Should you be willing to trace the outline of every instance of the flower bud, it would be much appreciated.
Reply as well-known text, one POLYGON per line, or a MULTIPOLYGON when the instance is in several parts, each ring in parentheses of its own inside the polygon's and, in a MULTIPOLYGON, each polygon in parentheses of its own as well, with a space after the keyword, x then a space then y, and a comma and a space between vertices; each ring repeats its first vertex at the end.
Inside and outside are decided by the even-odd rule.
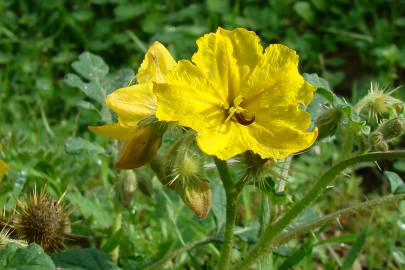
POLYGON ((179 186, 177 190, 184 202, 190 209, 194 211, 194 212, 199 219, 205 218, 208 214, 210 210, 212 201, 212 197, 211 190, 209 186, 208 181, 200 177, 196 177, 192 183, 188 183, 187 185, 179 186))
POLYGON ((390 141, 400 136, 404 133, 405 127, 405 125, 402 118, 395 118, 389 120, 382 123, 378 129, 378 130, 386 141, 390 141))
POLYGON ((322 115, 318 118, 316 122, 316 126, 318 127, 318 139, 322 139, 330 136, 334 134, 336 130, 341 119, 342 115, 341 111, 340 111, 335 108, 331 107, 324 111, 322 115))
POLYGON ((134 193, 135 193, 137 186, 137 178, 135 172, 132 170, 122 170, 120 174, 120 179, 118 182, 118 187, 119 197, 122 204, 125 208, 128 208, 131 202, 134 193))
POLYGON ((246 151, 241 157, 240 162, 246 166, 246 170, 243 179, 248 182, 256 184, 260 187, 266 180, 266 176, 273 174, 273 168, 276 163, 276 160, 271 158, 267 159, 263 159, 258 155, 250 151, 246 151))
POLYGON ((130 139, 124 142, 121 148, 118 159, 116 162, 115 166, 120 169, 131 169, 135 168, 140 167, 151 161, 158 151, 160 147, 162 138, 165 128, 162 128, 158 125, 162 124, 160 123, 153 124, 144 126, 140 126, 136 128, 130 139))
POLYGON ((356 113, 360 114, 363 110, 367 110, 370 118, 379 119, 388 117, 393 114, 398 115, 402 112, 402 101, 398 99, 393 97, 392 95, 399 87, 391 90, 381 87, 376 83, 371 83, 370 89, 367 95, 360 100, 354 107, 356 113))
POLYGON ((371 149, 375 151, 388 151, 389 147, 386 141, 385 141, 382 133, 378 131, 374 131, 376 132, 371 133, 369 137, 369 141, 371 149))

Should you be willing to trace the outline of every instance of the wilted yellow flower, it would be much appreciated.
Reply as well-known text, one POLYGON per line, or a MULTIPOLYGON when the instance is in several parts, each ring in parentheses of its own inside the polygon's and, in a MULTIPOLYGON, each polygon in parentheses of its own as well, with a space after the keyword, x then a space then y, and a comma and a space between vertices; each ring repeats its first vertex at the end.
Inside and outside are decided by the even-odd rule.
POLYGON ((304 80, 298 71, 298 56, 294 50, 280 44, 272 44, 263 51, 259 38, 255 33, 241 28, 230 31, 218 28, 217 32, 207 34, 197 40, 198 50, 193 56, 191 61, 181 60, 166 77, 166 83, 156 83, 154 89, 158 102, 156 117, 163 121, 175 121, 184 126, 190 127, 198 132, 197 143, 205 153, 224 159, 228 159, 247 150, 251 150, 262 157, 279 159, 307 148, 314 142, 317 136, 317 129, 307 131, 311 123, 310 114, 302 110, 301 106, 310 103, 315 88, 304 80))
POLYGON ((175 64, 175 61, 165 47, 160 42, 154 42, 148 50, 136 76, 138 84, 119 89, 115 91, 107 97, 106 103, 109 108, 118 114, 118 123, 103 125, 105 126, 89 127, 90 130, 97 134, 107 136, 121 141, 122 145, 116 167, 124 169, 128 169, 142 166, 153 158, 160 146, 162 134, 162 124, 156 123, 143 125, 141 122, 155 115, 156 107, 156 98, 153 92, 153 82, 158 82, 163 83, 165 75, 175 64))

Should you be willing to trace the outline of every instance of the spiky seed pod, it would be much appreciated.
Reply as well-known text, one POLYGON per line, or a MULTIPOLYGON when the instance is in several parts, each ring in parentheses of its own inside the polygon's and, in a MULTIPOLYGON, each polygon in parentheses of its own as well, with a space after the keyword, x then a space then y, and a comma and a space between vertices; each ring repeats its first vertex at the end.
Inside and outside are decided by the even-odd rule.
POLYGON ((27 245, 27 243, 25 241, 21 240, 16 240, 11 238, 12 232, 8 229, 3 228, 3 229, 0 230, 0 247, 8 244, 11 243, 19 245, 21 247, 26 247, 27 245))
POLYGON ((6 215, 5 209, 4 208, 1 212, 0 210, 0 231, 7 231, 9 235, 13 235, 14 234, 14 230, 12 226, 12 218, 6 215))
POLYGON ((57 201, 52 198, 42 189, 38 194, 35 189, 33 193, 25 202, 17 201, 17 214, 13 226, 17 234, 18 238, 26 241, 29 243, 36 243, 42 246, 47 251, 61 250, 64 246, 64 241, 71 236, 68 231, 70 228, 70 223, 68 217, 71 211, 66 209, 61 203, 63 196, 57 201))

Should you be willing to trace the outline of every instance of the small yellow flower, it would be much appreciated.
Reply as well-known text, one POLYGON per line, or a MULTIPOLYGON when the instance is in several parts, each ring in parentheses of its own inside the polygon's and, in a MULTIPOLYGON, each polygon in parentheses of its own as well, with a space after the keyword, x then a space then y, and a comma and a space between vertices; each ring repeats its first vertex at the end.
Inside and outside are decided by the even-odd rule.
POLYGON ((9 166, 2 160, 0 160, 0 177, 1 177, 9 170, 9 166))
POLYGON ((154 117, 156 109, 156 97, 153 93, 153 82, 163 83, 165 80, 165 75, 176 63, 166 48, 160 42, 154 42, 148 50, 136 76, 138 84, 116 90, 107 97, 106 103, 108 107, 118 115, 118 123, 88 127, 91 131, 97 134, 107 136, 121 141, 122 145, 116 167, 124 169, 136 168, 145 164, 153 158, 159 148, 161 141, 162 133, 161 124, 155 124, 139 125, 146 119, 154 117))
POLYGON ((309 147, 317 138, 317 129, 307 131, 311 123, 310 114, 302 110, 301 106, 311 102, 315 88, 304 80, 298 71, 298 56, 294 50, 280 44, 272 44, 263 51, 259 38, 255 33, 241 28, 230 31, 218 28, 217 32, 207 34, 197 40, 198 50, 193 56, 191 61, 182 60, 167 74, 165 83, 157 82, 154 87, 154 92, 157 97, 158 105, 156 115, 160 121, 176 121, 180 124, 198 131, 197 143, 204 152, 225 160, 250 149, 264 158, 280 159, 309 147))
MULTIPOLYGON (((4 161, 0 159, 0 177, 4 176, 7 171, 9 170, 9 168, 8 164, 4 162, 4 161)), ((1 150, 1 146, 0 144, 0 148, 1 150)))

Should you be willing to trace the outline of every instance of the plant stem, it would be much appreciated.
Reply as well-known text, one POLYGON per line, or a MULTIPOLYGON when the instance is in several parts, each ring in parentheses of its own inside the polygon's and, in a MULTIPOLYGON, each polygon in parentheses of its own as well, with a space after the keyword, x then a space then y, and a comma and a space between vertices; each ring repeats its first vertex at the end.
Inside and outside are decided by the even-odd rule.
POLYGON ((335 178, 338 174, 348 167, 356 163, 363 162, 381 160, 388 160, 405 158, 405 151, 393 151, 389 152, 377 152, 361 155, 347 159, 337 164, 324 173, 316 182, 309 192, 287 212, 274 224, 269 224, 256 244, 248 255, 232 269, 239 270, 246 269, 248 267, 267 253, 272 244, 273 239, 294 219, 311 203, 316 199, 335 178))
POLYGON ((401 194, 397 195, 390 195, 368 201, 357 204, 353 206, 342 209, 324 216, 320 218, 286 232, 279 235, 272 241, 272 245, 268 247, 268 251, 271 251, 275 248, 291 240, 310 232, 314 229, 333 221, 337 218, 343 216, 349 215, 363 211, 371 211, 375 209, 375 207, 388 204, 395 203, 404 199, 405 199, 405 194, 401 194))
POLYGON ((218 268, 220 270, 225 270, 229 269, 231 262, 232 249, 233 243, 234 227, 237 213, 236 208, 239 195, 243 187, 244 183, 241 179, 236 185, 233 184, 226 162, 218 159, 214 158, 217 168, 225 190, 226 198, 226 219, 225 228, 224 241, 222 245, 221 250, 220 260, 218 268))

